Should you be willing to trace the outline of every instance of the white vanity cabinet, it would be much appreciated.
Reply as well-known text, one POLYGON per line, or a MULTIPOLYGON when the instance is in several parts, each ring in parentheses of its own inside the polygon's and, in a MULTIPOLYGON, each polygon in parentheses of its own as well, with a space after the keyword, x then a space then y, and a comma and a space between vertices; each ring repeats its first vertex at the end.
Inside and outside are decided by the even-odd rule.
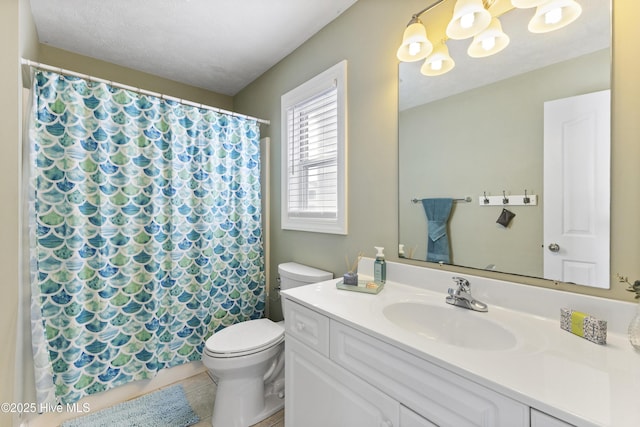
MULTIPOLYGON (((336 288, 337 279, 284 290, 286 329, 286 427, 327 426, 470 427, 640 427, 640 380, 639 356, 628 343, 627 330, 629 320, 636 314, 637 304, 577 294, 486 278, 468 276, 479 298, 491 306, 487 313, 479 313, 446 304, 446 290, 451 279, 451 272, 388 261, 387 284, 378 296, 336 288), (559 328, 559 314, 566 306, 582 310, 607 321, 607 345, 597 345, 559 328)), ((358 265, 358 273, 367 278, 373 275, 374 259, 364 257, 358 265)))
POLYGON ((493 427, 498 426, 529 427, 529 407, 463 378, 400 349, 287 299, 285 306, 286 329, 285 360, 286 375, 285 420, 286 426, 325 427, 370 427, 374 426, 393 427, 474 426, 493 427), (329 335, 329 342, 325 345, 325 340, 317 337, 329 335))
POLYGON ((329 359, 329 318, 287 300, 285 307, 286 328, 285 361, 286 400, 285 421, 286 426, 323 427, 399 427, 400 409, 398 402, 336 364, 329 359))

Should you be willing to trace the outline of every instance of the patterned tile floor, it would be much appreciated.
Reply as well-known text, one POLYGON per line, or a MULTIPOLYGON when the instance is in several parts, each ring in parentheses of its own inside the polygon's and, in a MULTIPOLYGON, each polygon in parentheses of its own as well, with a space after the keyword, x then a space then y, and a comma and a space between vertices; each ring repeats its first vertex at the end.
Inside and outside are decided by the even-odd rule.
MULTIPOLYGON (((212 425, 211 420, 213 409, 213 405, 215 398, 215 392, 216 386, 206 371, 190 378, 188 378, 180 382, 183 386, 187 399, 192 407, 199 417, 201 421, 192 427, 217 427, 212 425)), ((265 420, 252 427, 284 427, 284 411, 283 409, 265 420)))

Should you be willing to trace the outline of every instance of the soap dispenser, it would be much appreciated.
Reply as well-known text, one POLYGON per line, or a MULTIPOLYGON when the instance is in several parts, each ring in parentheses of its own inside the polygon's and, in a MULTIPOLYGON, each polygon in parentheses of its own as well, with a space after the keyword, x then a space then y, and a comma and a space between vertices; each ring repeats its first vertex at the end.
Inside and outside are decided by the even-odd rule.
POLYGON ((380 284, 384 284, 386 280, 386 264, 383 252, 384 248, 382 247, 374 247, 377 251, 376 258, 374 262, 374 282, 380 284))

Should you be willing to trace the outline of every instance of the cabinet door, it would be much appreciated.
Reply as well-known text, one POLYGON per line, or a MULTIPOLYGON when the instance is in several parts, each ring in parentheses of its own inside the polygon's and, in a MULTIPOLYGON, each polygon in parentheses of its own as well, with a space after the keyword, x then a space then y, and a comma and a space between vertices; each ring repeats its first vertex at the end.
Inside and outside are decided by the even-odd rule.
POLYGON ((531 427, 573 427, 573 425, 565 422, 557 418, 551 416, 545 413, 539 411, 531 407, 531 427))
POLYGON ((430 422, 430 421, 407 408, 401 405, 400 412, 400 427, 438 427, 437 425, 430 422))
POLYGON ((287 337, 285 349, 285 425, 290 426, 319 427, 399 427, 399 403, 306 346, 292 337, 287 337))
POLYGON ((285 299, 285 303, 284 307, 285 313, 285 329, 287 337, 292 336, 329 358, 329 318, 292 301, 285 299))
POLYGON ((437 425, 443 427, 530 427, 529 407, 525 405, 424 360, 385 342, 365 334, 339 322, 330 320, 330 350, 331 360, 342 367, 384 391, 387 395, 405 405, 437 425))

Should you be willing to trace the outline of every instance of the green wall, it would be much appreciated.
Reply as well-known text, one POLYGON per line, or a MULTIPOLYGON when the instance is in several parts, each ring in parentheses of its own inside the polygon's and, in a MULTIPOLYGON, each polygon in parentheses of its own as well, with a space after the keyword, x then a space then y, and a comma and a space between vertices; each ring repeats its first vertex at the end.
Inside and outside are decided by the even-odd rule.
MULTIPOLYGON (((0 91, 3 97, 0 107, 0 144, 2 144, 2 156, 0 156, 0 170, 2 174, 0 181, 0 198, 4 207, 0 210, 0 242, 0 270, 2 274, 0 306, 0 341, 5 345, 0 355, 0 402, 18 402, 14 387, 22 381, 14 376, 16 359, 16 339, 18 328, 18 315, 20 268, 20 204, 21 148, 22 122, 21 113, 22 105, 20 57, 33 54, 37 49, 37 40, 28 0, 2 0, 0 4, 0 91)), ((11 425, 17 418, 10 413, 0 412, 0 425, 11 425)))
POLYGON ((216 93, 174 81, 169 80, 150 74, 134 70, 110 63, 41 44, 39 48, 37 62, 108 80, 151 91, 206 105, 212 106, 228 110, 233 110, 233 97, 216 93))
MULTIPOLYGON (((0 250, 0 267, 4 273, 1 285, 3 297, 1 301, 0 318, 2 341, 9 347, 16 339, 18 288, 18 271, 17 267, 18 257, 18 212, 17 208, 18 192, 19 160, 18 156, 19 120, 18 114, 19 96, 19 70, 17 62, 19 56, 18 33, 18 0, 0 2, 0 49, 2 53, 0 57, 0 90, 3 95, 3 100, 0 104, 0 115, 2 122, 0 129, 0 140, 3 144, 3 156, 0 156, 0 167, 4 174, 0 189, 0 199, 5 205, 5 209, 0 210, 0 220, 4 225, 0 230, 0 238, 5 243, 0 250)), ((0 401, 11 402, 13 398, 13 366, 15 362, 14 352, 4 350, 0 355, 0 401)), ((11 414, 0 413, 0 425, 11 425, 11 414)))
MULTIPOLYGON (((355 5, 237 95, 234 100, 236 109, 244 113, 270 119, 272 124, 263 132, 271 137, 272 172, 270 185, 272 190, 271 229, 271 284, 277 273, 277 263, 289 261, 300 262, 331 271, 338 276, 345 272, 344 254, 354 255, 361 250, 368 256, 374 256, 373 245, 385 246, 388 260, 397 260, 398 174, 397 60, 395 54, 404 29, 412 14, 424 8, 427 2, 421 0, 392 1, 385 0, 359 0, 355 5), (348 180, 349 235, 341 236, 282 230, 280 224, 280 96, 305 81, 343 59, 348 60, 348 180)), ((614 7, 614 41, 612 155, 612 257, 611 272, 640 278, 640 217, 637 213, 640 202, 640 172, 636 164, 639 159, 640 122, 637 118, 640 102, 640 62, 634 42, 640 35, 640 27, 634 24, 640 14, 640 3, 617 1, 614 7)), ((612 290, 602 290, 521 277, 481 273, 490 276, 512 279, 519 282, 620 299, 632 298, 622 285, 612 282, 612 290)), ((454 271, 471 272, 462 268, 442 267, 454 271)), ((273 317, 277 317, 277 306, 273 306, 273 317)), ((272 292, 270 301, 278 301, 272 292)))
MULTIPOLYGON (((397 67, 395 54, 404 26, 412 13, 421 8, 418 2, 391 2, 387 0, 359 0, 356 4, 290 55, 267 72, 235 97, 236 108, 246 113, 271 120, 271 126, 263 130, 271 139, 271 251, 271 284, 274 285, 278 263, 293 261, 303 263, 341 275, 346 271, 345 254, 355 257, 360 250, 368 256, 375 256, 374 246, 384 246, 387 255, 397 254, 397 67), (348 235, 344 236, 284 230, 280 229, 280 169, 281 165, 280 96, 337 63, 347 58, 348 200, 348 235)), ((279 316, 279 300, 273 291, 270 298, 273 319, 279 316)))
POLYGON ((543 277, 543 200, 543 154, 544 102, 604 90, 610 88, 610 50, 596 52, 513 77, 482 87, 402 111, 399 115, 400 174, 399 183, 400 211, 400 241, 407 248, 417 248, 412 258, 426 260, 427 219, 421 204, 410 203, 414 197, 472 197, 472 203, 455 203, 448 223, 453 264, 482 268, 494 263, 498 270, 538 277, 543 277), (524 194, 525 189, 541 198, 536 206, 510 206, 516 217, 509 229, 495 225, 502 207, 487 208, 478 203, 477 197, 486 191, 488 195, 524 194))

